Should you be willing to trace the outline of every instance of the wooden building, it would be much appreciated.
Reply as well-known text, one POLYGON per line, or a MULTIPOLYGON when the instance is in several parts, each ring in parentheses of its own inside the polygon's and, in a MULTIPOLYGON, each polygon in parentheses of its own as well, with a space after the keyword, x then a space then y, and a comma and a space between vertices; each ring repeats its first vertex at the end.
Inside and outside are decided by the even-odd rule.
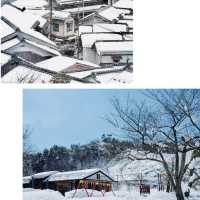
MULTIPOLYGON (((53 11, 52 16, 52 34, 54 38, 66 39, 67 37, 72 36, 75 34, 74 31, 74 20, 71 16, 69 12, 59 11, 53 11)), ((48 14, 44 15, 44 18, 49 19, 50 13, 46 13, 48 14)))
POLYGON ((86 170, 73 171, 63 172, 57 173, 50 176, 44 181, 46 184, 47 188, 55 190, 60 192, 63 194, 68 191, 84 188, 87 189, 91 189, 100 191, 103 190, 107 192, 112 190, 112 184, 114 181, 113 179, 100 169, 88 169, 86 170))
POLYGON ((23 188, 27 188, 42 189, 46 189, 47 187, 47 186, 44 181, 46 179, 50 176, 54 174, 58 173, 58 171, 46 171, 48 172, 43 172, 35 174, 31 176, 23 177, 23 188))
POLYGON ((25 176, 27 177, 23 177, 23 188, 31 188, 31 178, 32 180, 31 176, 25 176))

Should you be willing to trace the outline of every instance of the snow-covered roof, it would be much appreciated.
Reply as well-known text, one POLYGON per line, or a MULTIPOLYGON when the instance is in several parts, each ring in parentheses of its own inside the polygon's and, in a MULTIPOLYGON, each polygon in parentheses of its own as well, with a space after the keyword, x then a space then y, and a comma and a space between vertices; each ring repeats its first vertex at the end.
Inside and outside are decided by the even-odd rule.
POLYGON ((95 34, 95 32, 97 33, 102 32, 106 33, 104 32, 126 32, 127 30, 127 25, 125 24, 117 24, 101 23, 95 23, 97 24, 89 25, 83 25, 79 26, 79 34, 94 32, 95 34))
POLYGON ((133 15, 127 15, 123 14, 123 19, 128 20, 133 20, 133 15))
POLYGON ((28 9, 37 9, 42 8, 48 5, 48 2, 45 0, 16 0, 13 2, 11 3, 16 6, 21 8, 24 7, 28 9))
POLYGON ((1 12, 2 16, 3 16, 10 21, 16 26, 18 27, 22 30, 30 28, 32 28, 32 27, 37 21, 41 23, 42 26, 44 24, 46 20, 45 19, 40 17, 41 16, 36 16, 30 13, 28 10, 23 12, 7 4, 6 4, 1 8, 1 12))
POLYGON ((43 41, 47 43, 56 47, 55 43, 39 32, 36 31, 31 29, 25 29, 27 30, 23 30, 21 31, 27 34, 43 41))
POLYGON ((3 53, 1 53, 0 59, 1 57, 0 62, 1 60, 1 66, 5 64, 9 61, 10 61, 11 57, 10 55, 3 53))
MULTIPOLYGON (((81 79, 88 77, 92 75, 92 73, 96 74, 96 75, 101 73, 102 74, 111 74, 110 70, 111 71, 118 71, 123 70, 124 66, 114 66, 116 67, 104 68, 96 69, 88 71, 84 71, 80 72, 69 73, 69 75, 70 75, 77 78, 83 78, 81 79)), ((115 72, 111 73, 114 74, 115 74, 115 72)))
POLYGON ((133 20, 125 19, 123 20, 118 20, 118 23, 126 23, 127 24, 129 28, 133 28, 133 20))
POLYGON ((94 43, 98 40, 122 40, 122 36, 119 34, 103 33, 90 33, 86 34, 82 34, 81 36, 82 46, 84 47, 91 48, 94 43))
POLYGON ((31 41, 29 40, 25 40, 26 42, 32 45, 44 50, 55 55, 61 55, 58 51, 54 49, 44 45, 41 45, 36 42, 31 41))
POLYGON ((14 39, 9 40, 1 44, 1 50, 6 50, 20 43, 20 40, 18 38, 14 38, 14 39))
POLYGON ((75 13, 85 11, 85 12, 90 11, 96 11, 103 7, 104 7, 108 6, 104 4, 100 5, 98 5, 86 6, 77 8, 73 8, 62 10, 65 11, 72 13, 75 13))
POLYGON ((15 32, 14 29, 13 29, 7 24, 2 20, 1 21, 1 30, 2 30, 0 34, 1 34, 1 38, 2 38, 15 32))
POLYGON ((48 83, 51 79, 52 77, 49 75, 48 74, 39 72, 28 68, 24 66, 17 66, 2 77, 1 76, 1 81, 5 83, 48 83))
POLYGON ((133 40, 133 34, 124 34, 123 36, 125 40, 133 40))
POLYGON ((126 32, 127 30, 127 26, 124 24, 115 24, 101 23, 97 23, 93 25, 93 32, 126 32))
POLYGON ((103 42, 97 42, 95 43, 96 49, 98 54, 104 53, 119 52, 129 52, 129 53, 133 51, 133 42, 131 41, 107 41, 103 42))
POLYGON ((133 0, 120 0, 118 1, 112 5, 115 7, 122 8, 133 8, 133 0))
POLYGON ((25 184, 30 183, 31 179, 31 176, 26 176, 24 177, 23 178, 23 184, 25 184))
MULTIPOLYGON (((28 10, 23 12, 7 4, 2 7, 2 16, 6 19, 10 21, 16 28, 18 27, 20 28, 20 32, 18 29, 17 35, 21 35, 20 36, 24 33, 29 35, 26 36, 30 39, 31 36, 33 38, 30 40, 41 40, 46 43, 46 46, 52 46, 56 48, 56 47, 55 43, 48 39, 47 37, 40 33, 32 29, 32 26, 39 20, 37 19, 41 19, 40 21, 43 25, 45 21, 47 20, 39 16, 35 16, 35 15, 29 12, 27 14, 28 10)), ((12 33, 12 28, 6 21, 2 20, 3 28, 2 34, 4 37, 9 34, 12 33)), ((23 35, 23 37, 24 37, 26 38, 27 37, 23 35)))
POLYGON ((48 14, 49 12, 49 10, 47 9, 35 9, 31 10, 27 10, 34 15, 42 17, 48 14))
POLYGON ((92 32, 92 26, 81 25, 83 26, 79 26, 79 34, 85 33, 92 32))
POLYGON ((69 68, 76 64, 80 64, 88 66, 91 68, 99 68, 100 66, 94 64, 86 61, 78 60, 73 58, 62 56, 57 56, 50 59, 45 60, 36 64, 38 65, 36 66, 58 72, 65 71, 69 68))
POLYGON ((111 21, 115 19, 118 19, 119 15, 125 13, 127 13, 128 15, 129 11, 121 9, 115 8, 111 6, 111 7, 106 8, 99 12, 98 13, 99 15, 111 21))
MULTIPOLYGON (((52 15, 53 19, 64 20, 70 17, 70 13, 65 11, 66 12, 62 11, 53 11, 52 15)), ((49 14, 48 12, 47 17, 49 14)))
POLYGON ((85 170, 70 171, 66 172, 60 172, 50 176, 47 180, 51 182, 53 181, 70 180, 75 180, 82 179, 86 178, 86 177, 96 173, 99 171, 102 171, 99 169, 87 169, 85 170))
POLYGON ((48 172, 43 172, 32 175, 33 178, 36 179, 42 179, 55 174, 59 172, 57 171, 46 171, 48 172))
MULTIPOLYGON (((80 0, 56 0, 58 4, 71 4, 80 3, 80 0)), ((95 0, 84 0, 84 2, 90 2, 95 0)))
POLYGON ((131 73, 127 71, 123 71, 123 72, 112 73, 104 74, 100 74, 96 76, 96 80, 100 82, 101 83, 132 83, 133 79, 133 73, 131 73))
MULTIPOLYGON (((39 43, 33 40, 32 42, 29 38, 29 40, 25 39, 24 41, 29 44, 44 50, 54 55, 61 55, 58 51, 45 45, 37 44, 39 43)), ((17 45, 21 43, 21 42, 17 37, 13 39, 12 39, 1 44, 1 49, 4 50, 8 50, 8 49, 17 45)), ((41 34, 36 34, 39 35, 40 39, 41 38, 41 34)), ((45 36, 44 37, 44 38, 47 43, 48 39, 47 42, 45 36)), ((34 30, 33 32, 35 32, 34 30)), ((43 36, 42 37, 43 39, 43 36)))

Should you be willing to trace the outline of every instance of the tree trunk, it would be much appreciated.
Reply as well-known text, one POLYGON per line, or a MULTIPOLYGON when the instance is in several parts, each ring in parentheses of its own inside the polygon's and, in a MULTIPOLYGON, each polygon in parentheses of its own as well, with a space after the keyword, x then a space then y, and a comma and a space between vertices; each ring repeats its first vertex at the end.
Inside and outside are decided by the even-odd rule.
POLYGON ((167 184, 166 192, 170 192, 170 181, 168 179, 167 184))
POLYGON ((182 190, 181 183, 177 183, 176 186, 175 193, 176 191, 176 196, 177 200, 184 200, 184 195, 182 190))

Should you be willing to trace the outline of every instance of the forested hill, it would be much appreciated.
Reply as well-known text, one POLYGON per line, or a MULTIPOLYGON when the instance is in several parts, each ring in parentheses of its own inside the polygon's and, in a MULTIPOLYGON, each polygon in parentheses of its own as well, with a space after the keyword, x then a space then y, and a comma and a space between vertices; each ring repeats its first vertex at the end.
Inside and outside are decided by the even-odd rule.
POLYGON ((92 141, 90 143, 83 145, 73 145, 69 148, 63 146, 59 146, 55 145, 48 149, 45 149, 41 152, 36 153, 24 152, 23 159, 23 175, 25 176, 30 175, 38 172, 55 170, 62 171, 76 170, 81 169, 97 167, 99 168, 103 167, 112 159, 123 151, 133 147, 132 143, 127 141, 116 139, 111 136, 107 136, 103 135, 100 139, 92 141))

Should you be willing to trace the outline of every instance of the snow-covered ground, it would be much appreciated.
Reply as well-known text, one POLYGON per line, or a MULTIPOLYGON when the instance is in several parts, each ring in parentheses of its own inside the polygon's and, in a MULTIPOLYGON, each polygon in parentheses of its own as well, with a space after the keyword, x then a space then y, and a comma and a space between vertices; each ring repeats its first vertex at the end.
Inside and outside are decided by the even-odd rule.
MULTIPOLYGON (((173 193, 160 192, 156 190, 152 190, 150 195, 140 195, 138 190, 134 190, 129 192, 125 190, 123 190, 116 192, 115 190, 115 196, 112 192, 106 193, 104 197, 102 196, 101 192, 95 192, 93 197, 87 197, 87 195, 85 191, 81 190, 77 192, 75 197, 73 198, 72 199, 73 192, 67 192, 64 197, 58 192, 50 190, 41 190, 25 189, 23 195, 23 200, 71 200, 69 199, 78 200, 176 200, 175 194, 173 193)), ((192 191, 190 200, 199 200, 200 198, 200 193, 196 191, 192 191)), ((88 191, 89 193, 92 191, 88 191)))

